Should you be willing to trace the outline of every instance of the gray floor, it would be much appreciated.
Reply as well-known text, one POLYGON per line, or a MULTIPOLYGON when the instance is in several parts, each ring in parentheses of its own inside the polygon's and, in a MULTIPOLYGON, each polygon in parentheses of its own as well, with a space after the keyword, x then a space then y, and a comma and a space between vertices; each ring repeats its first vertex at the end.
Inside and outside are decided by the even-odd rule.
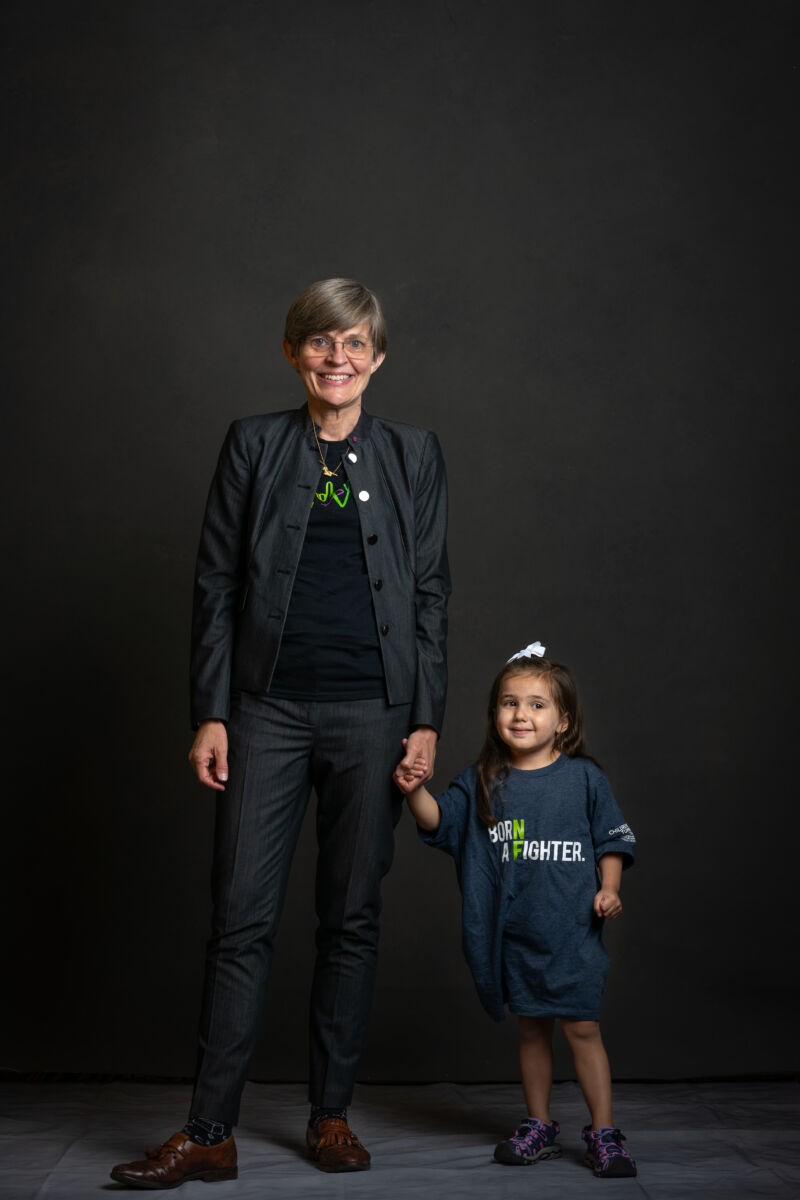
MULTIPOLYGON (((182 1185, 181 1199, 224 1200, 228 1197, 419 1198, 577 1198, 613 1194, 662 1200, 768 1197, 800 1199, 800 1085, 795 1083, 623 1084, 615 1088, 616 1116, 640 1169, 636 1180, 596 1180, 581 1161, 580 1130, 587 1117, 577 1085, 565 1082, 554 1087, 553 1117, 561 1123, 562 1158, 530 1167, 508 1168, 491 1162, 493 1144, 512 1130, 521 1114, 519 1087, 512 1085, 361 1086, 351 1111, 352 1126, 374 1155, 370 1172, 333 1176, 320 1173, 302 1155, 306 1108, 304 1086, 248 1084, 237 1139, 240 1163, 239 1180, 211 1185, 198 1182, 182 1185)), ((182 1124, 190 1093, 186 1085, 118 1083, 9 1083, 0 1085, 2 1103, 0 1196, 14 1200, 75 1200, 111 1194, 140 1195, 109 1181, 108 1170, 116 1163, 138 1157, 142 1149, 166 1138, 182 1124)))

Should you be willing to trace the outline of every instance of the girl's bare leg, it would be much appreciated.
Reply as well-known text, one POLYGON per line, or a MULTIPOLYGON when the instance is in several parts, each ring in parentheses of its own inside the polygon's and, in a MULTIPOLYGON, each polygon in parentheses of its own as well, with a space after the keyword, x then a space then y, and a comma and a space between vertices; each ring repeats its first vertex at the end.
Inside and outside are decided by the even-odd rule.
POLYGON ((546 1123, 551 1121, 549 1107, 553 1073, 553 1062, 552 1039, 554 1023, 553 1019, 521 1016, 518 1018, 520 1039, 519 1054, 523 1089, 528 1115, 546 1123))
POLYGON ((571 1049, 577 1079, 589 1108, 592 1129, 613 1125, 611 1077, 608 1060, 602 1040, 598 1023, 593 1021, 577 1021, 561 1020, 561 1027, 571 1049))

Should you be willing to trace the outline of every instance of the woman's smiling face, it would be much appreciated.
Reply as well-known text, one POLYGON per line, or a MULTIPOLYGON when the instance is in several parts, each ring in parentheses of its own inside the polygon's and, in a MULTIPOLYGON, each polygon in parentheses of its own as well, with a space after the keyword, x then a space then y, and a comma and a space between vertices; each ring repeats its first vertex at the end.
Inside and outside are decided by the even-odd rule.
POLYGON ((301 376, 311 406, 339 410, 360 406, 361 397, 371 377, 381 364, 385 356, 381 353, 374 357, 370 342, 369 325, 365 322, 350 328, 319 331, 317 336, 327 339, 329 344, 321 350, 313 348, 313 337, 306 338, 296 351, 284 340, 283 349, 288 360, 301 376), (363 357, 347 354, 343 342, 362 340, 370 348, 363 357))

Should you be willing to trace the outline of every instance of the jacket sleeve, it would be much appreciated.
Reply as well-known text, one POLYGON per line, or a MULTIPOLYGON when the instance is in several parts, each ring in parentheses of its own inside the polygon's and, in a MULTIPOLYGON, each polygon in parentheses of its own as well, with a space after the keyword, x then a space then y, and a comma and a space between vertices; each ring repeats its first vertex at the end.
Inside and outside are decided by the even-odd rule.
POLYGON ((241 422, 234 422, 229 429, 221 450, 208 498, 197 557, 194 592, 191 655, 191 714, 193 727, 208 719, 228 720, 230 708, 230 684, 235 628, 245 573, 245 548, 251 488, 251 466, 241 422))
POLYGON ((447 603, 451 588, 446 545, 447 523, 447 487, 445 467, 440 445, 434 433, 428 433, 424 444, 414 501, 415 511, 415 584, 417 671, 411 718, 412 725, 429 725, 441 732, 447 688, 446 640, 447 636, 447 603))

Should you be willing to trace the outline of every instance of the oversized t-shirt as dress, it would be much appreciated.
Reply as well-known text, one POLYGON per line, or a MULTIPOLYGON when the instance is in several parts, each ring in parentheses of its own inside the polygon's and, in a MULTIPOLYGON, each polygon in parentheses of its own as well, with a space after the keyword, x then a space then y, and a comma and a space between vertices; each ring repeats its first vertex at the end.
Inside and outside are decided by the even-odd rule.
POLYGON ((425 842, 453 856, 461 889, 463 948, 482 1003, 491 1015, 502 1021, 506 1002, 511 1012, 523 1015, 588 1020, 599 1020, 600 1003, 608 971, 608 955, 602 943, 602 920, 594 916, 593 901, 599 887, 596 864, 605 852, 622 853, 624 867, 633 861, 635 839, 615 801, 606 776, 590 759, 560 756, 554 763, 536 770, 511 769, 495 807, 498 823, 490 829, 477 819, 475 794, 476 772, 473 765, 456 777, 444 793, 436 797, 443 818, 437 832, 418 831, 425 842))

